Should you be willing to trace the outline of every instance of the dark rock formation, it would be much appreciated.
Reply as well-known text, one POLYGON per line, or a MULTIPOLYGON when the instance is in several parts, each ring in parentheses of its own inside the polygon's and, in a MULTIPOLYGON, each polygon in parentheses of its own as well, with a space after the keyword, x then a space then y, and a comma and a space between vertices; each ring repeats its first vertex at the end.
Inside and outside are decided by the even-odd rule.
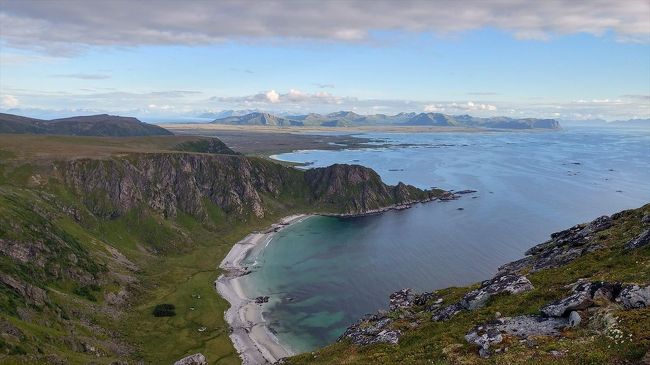
POLYGON ((381 343, 397 344, 401 335, 401 331, 389 328, 392 321, 385 312, 379 312, 373 315, 367 315, 347 328, 343 335, 339 337, 338 341, 342 341, 344 339, 348 339, 353 343, 359 345, 367 345, 381 343))
POLYGON ((432 321, 436 322, 439 321, 444 321, 448 320, 455 315, 462 311, 466 308, 460 303, 454 303, 436 311, 432 315, 432 321))
POLYGON ((649 242, 650 244, 650 229, 646 229, 646 230, 633 239, 626 243, 625 248, 628 249, 634 249, 642 247, 648 245, 649 242))
POLYGON ((259 296, 255 298, 255 303, 260 304, 264 303, 268 303, 269 299, 270 299, 269 296, 259 296))
POLYGON ((626 309, 630 309, 645 308, 650 306, 650 286, 642 287, 638 285, 627 285, 621 290, 619 295, 616 297, 616 301, 622 304, 626 309))
POLYGON ((534 289, 527 277, 513 274, 499 275, 493 279, 482 282, 481 287, 471 291, 464 296, 460 301, 435 311, 432 316, 432 321, 444 321, 449 319, 462 310, 473 310, 485 306, 490 297, 503 293, 516 294, 534 289))
POLYGON ((606 216, 602 216, 587 224, 580 224, 563 231, 551 234, 551 240, 533 247, 526 252, 527 257, 504 265, 499 268, 499 273, 501 274, 517 272, 525 268, 529 268, 534 272, 544 269, 558 267, 568 263, 583 255, 593 251, 601 247, 594 239, 594 234, 612 226, 612 218, 606 216))
POLYGON ((389 300, 389 309, 392 311, 409 308, 413 306, 416 296, 412 289, 403 289, 394 293, 390 295, 389 300))

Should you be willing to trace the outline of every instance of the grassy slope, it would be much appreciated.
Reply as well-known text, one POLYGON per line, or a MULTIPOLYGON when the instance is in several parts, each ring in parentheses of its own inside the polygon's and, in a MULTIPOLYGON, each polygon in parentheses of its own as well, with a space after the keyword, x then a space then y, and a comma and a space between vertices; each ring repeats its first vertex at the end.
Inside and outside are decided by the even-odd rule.
MULTIPOLYGON (((185 137, 179 136, 130 138, 0 135, 0 215, 12 228, 7 232, 0 231, 0 237, 25 242, 37 240, 46 221, 56 228, 55 238, 65 237, 65 242, 72 247, 79 247, 77 257, 98 263, 99 269, 97 275, 103 279, 98 287, 79 284, 73 280, 36 280, 28 272, 34 265, 18 265, 6 256, 0 255, 0 271, 48 289, 46 306, 28 304, 2 285, 0 323, 0 341, 0 363, 52 363, 54 358, 65 359, 71 364, 110 363, 115 360, 143 360, 147 363, 170 363, 188 354, 202 352, 212 364, 239 364, 240 360, 228 337, 228 328, 222 316, 229 304, 215 293, 213 283, 219 274, 217 266, 233 244, 253 230, 263 228, 287 215, 314 210, 301 198, 307 195, 300 184, 276 198, 264 197, 266 216, 262 219, 251 218, 237 219, 229 217, 215 205, 206 201, 210 216, 207 222, 180 213, 175 219, 164 219, 142 206, 116 219, 104 220, 93 216, 81 202, 81 197, 72 194, 58 179, 50 177, 53 160, 86 158, 101 159, 133 153, 151 153, 178 150, 178 144, 204 140, 200 137, 185 137), (131 295, 128 308, 119 316, 106 310, 106 294, 119 292, 121 287, 127 287, 131 295), (161 303, 173 303, 176 308, 176 317, 156 318, 151 314, 154 306, 161 303), (133 272, 112 258, 111 249, 116 249, 141 270, 133 272), (27 308, 32 320, 21 320, 15 310, 20 307, 27 308), (80 349, 84 343, 92 343, 102 356, 80 349), (62 207, 77 209, 82 218, 75 221, 62 207), (16 327, 22 334, 17 336, 7 335, 3 328, 16 327), (136 284, 126 285, 120 281, 121 277, 137 280, 136 284), (24 227, 35 227, 33 237, 24 227), (111 355, 117 346, 121 355, 111 355), (94 339, 105 341, 98 346, 94 339), (199 327, 206 327, 206 331, 198 332, 199 327)), ((62 267, 75 266, 67 258, 67 252, 54 259, 52 265, 62 267)), ((261 169, 274 169, 279 167, 267 160, 255 159, 261 169)), ((46 267, 39 275, 48 278, 46 267)))
MULTIPOLYGON (((148 363, 171 363, 185 355, 200 351, 214 364, 239 364, 240 360, 228 337, 228 328, 222 316, 229 304, 216 294, 212 284, 220 273, 215 269, 232 245, 254 229, 260 229, 286 215, 308 208, 292 201, 288 206, 276 201, 267 202, 270 213, 263 219, 243 221, 229 218, 216 206, 209 203, 210 225, 198 221, 193 217, 181 214, 174 220, 163 219, 143 208, 114 220, 104 221, 85 214, 82 224, 59 212, 58 205, 42 198, 44 192, 57 196, 55 201, 81 208, 81 203, 55 181, 37 185, 31 178, 53 158, 95 157, 102 158, 125 152, 155 152, 167 150, 178 144, 198 137, 154 137, 131 139, 24 136, 0 136, 3 146, 0 150, 0 215, 24 228, 36 216, 31 207, 39 207, 60 231, 82 246, 86 256, 107 265, 107 270, 124 270, 106 259, 105 245, 116 248, 142 269, 135 275, 140 282, 135 287, 136 296, 132 301, 133 307, 116 320, 93 307, 104 303, 103 295, 118 288, 109 282, 96 291, 90 291, 96 302, 73 292, 78 285, 71 283, 47 282, 49 306, 65 308, 88 319, 88 323, 71 325, 58 320, 51 321, 59 314, 32 306, 34 318, 31 323, 12 316, 5 298, 17 300, 11 291, 0 293, 3 309, 0 317, 23 331, 24 338, 0 337, 0 363, 17 364, 35 360, 26 354, 54 354, 73 363, 85 364, 92 360, 101 363, 110 363, 119 357, 96 357, 91 353, 71 351, 63 339, 72 332, 80 339, 92 335, 109 340, 117 338, 136 345, 135 351, 126 358, 142 358, 148 363), (175 304, 177 316, 157 319, 150 314, 154 306, 162 302, 175 304), (93 331, 94 326, 116 333, 99 334, 93 331), (163 251, 165 255, 153 255, 146 250, 151 248, 163 251), (203 333, 196 330, 203 326, 208 328, 203 333)), ((22 277, 20 270, 5 256, 1 256, 2 272, 22 277)), ((14 234, 13 239, 29 239, 29 237, 14 234)))
MULTIPOLYGON (((466 343, 463 336, 473 327, 494 318, 495 311, 507 316, 539 313, 539 308, 545 304, 568 295, 565 285, 575 282, 580 278, 603 281, 650 284, 650 246, 626 252, 622 246, 642 231, 641 218, 644 214, 650 214, 650 204, 641 208, 630 211, 612 227, 598 234, 598 239, 606 247, 586 255, 563 267, 539 271, 527 276, 536 288, 532 291, 518 295, 501 295, 491 299, 486 307, 472 312, 461 312, 447 322, 431 322, 429 314, 422 314, 421 323, 416 329, 408 329, 408 322, 402 323, 402 329, 406 332, 397 346, 379 345, 359 347, 346 342, 336 343, 312 354, 305 354, 292 358, 287 364, 514 364, 600 364, 637 363, 650 347, 650 308, 631 310, 614 309, 612 313, 618 319, 616 327, 621 330, 626 341, 618 344, 597 329, 601 323, 592 317, 591 322, 576 329, 566 330, 560 339, 540 337, 532 347, 513 339, 505 340, 501 347, 508 347, 508 351, 483 360, 477 354, 477 348, 466 343), (564 357, 558 358, 549 354, 551 350, 568 351, 564 357)), ((444 289, 437 292, 445 297, 445 303, 453 303, 478 285, 469 287, 444 289)))

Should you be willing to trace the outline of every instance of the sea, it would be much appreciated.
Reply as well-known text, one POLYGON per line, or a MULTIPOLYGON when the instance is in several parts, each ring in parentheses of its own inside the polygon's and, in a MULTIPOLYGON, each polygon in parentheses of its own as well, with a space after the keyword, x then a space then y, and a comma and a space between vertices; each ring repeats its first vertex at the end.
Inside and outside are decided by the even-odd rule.
POLYGON ((527 249, 548 239, 551 233, 598 217, 650 203, 650 129, 576 126, 554 131, 506 131, 411 133, 363 133, 358 136, 374 139, 376 144, 364 149, 332 151, 307 150, 273 156, 279 160, 306 163, 306 168, 327 166, 336 163, 358 164, 375 169, 386 183, 395 184, 401 181, 422 188, 438 187, 448 190, 476 190, 454 201, 417 204, 410 209, 363 217, 343 218, 316 216, 282 230, 268 244, 253 251, 246 260, 254 271, 244 279, 244 290, 251 296, 270 296, 271 300, 264 308, 264 317, 281 343, 297 353, 310 351, 336 341, 346 328, 364 314, 387 308, 389 294, 402 288, 429 291, 452 286, 463 286, 491 278, 500 265, 521 258, 527 249))

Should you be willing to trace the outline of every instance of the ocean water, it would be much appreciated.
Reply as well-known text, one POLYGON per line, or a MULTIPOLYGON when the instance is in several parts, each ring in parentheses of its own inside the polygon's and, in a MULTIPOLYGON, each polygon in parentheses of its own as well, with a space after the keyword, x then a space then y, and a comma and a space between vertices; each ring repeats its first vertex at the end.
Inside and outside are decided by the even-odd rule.
POLYGON ((348 325, 363 315, 387 307, 389 293, 405 287, 426 291, 452 286, 462 286, 492 277, 499 265, 522 257, 526 249, 547 239, 550 233, 619 210, 638 207, 650 200, 650 130, 575 127, 553 132, 491 132, 467 133, 363 134, 387 142, 392 146, 348 151, 302 151, 275 156, 283 160, 309 163, 313 166, 325 166, 335 163, 356 163, 376 169, 386 183, 394 184, 401 181, 424 188, 435 187, 458 190, 469 189, 478 190, 456 201, 421 204, 405 211, 395 211, 373 216, 352 218, 314 217, 281 231, 267 246, 251 254, 248 260, 255 269, 245 280, 245 289, 254 295, 269 295, 273 299, 265 308, 264 315, 279 339, 297 352, 309 351, 335 341, 348 325))

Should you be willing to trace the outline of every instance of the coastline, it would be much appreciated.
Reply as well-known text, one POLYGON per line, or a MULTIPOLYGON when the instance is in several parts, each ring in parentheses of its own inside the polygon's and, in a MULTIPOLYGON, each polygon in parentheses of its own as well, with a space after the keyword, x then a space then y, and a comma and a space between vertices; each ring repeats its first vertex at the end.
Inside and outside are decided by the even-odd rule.
POLYGON ((279 343, 278 339, 271 333, 262 315, 263 309, 262 305, 255 302, 255 298, 250 298, 244 293, 239 279, 248 273, 246 267, 240 265, 252 249, 259 245, 268 243, 278 231, 290 225, 304 220, 312 216, 308 214, 299 214, 282 218, 279 222, 275 223, 268 229, 262 232, 255 232, 248 235, 233 246, 219 266, 225 273, 219 276, 215 283, 215 287, 218 293, 230 303, 230 307, 225 313, 225 319, 231 328, 230 339, 242 359, 244 365, 248 365, 268 363, 273 363, 282 358, 293 355, 291 350, 279 343))
POLYGON ((248 269, 242 263, 253 249, 261 245, 265 245, 282 229, 316 215, 338 217, 351 217, 377 214, 392 210, 401 210, 410 208, 414 203, 424 203, 439 200, 439 198, 431 198, 421 201, 415 201, 374 210, 363 213, 351 214, 322 213, 314 214, 298 214, 284 217, 263 231, 251 233, 235 244, 222 261, 218 267, 225 271, 217 279, 214 284, 218 294, 230 303, 230 308, 225 312, 224 317, 230 328, 230 339, 242 360, 242 365, 253 365, 267 363, 274 363, 282 358, 295 355, 291 349, 280 343, 278 339, 271 331, 263 317, 263 304, 255 302, 255 298, 247 296, 242 287, 240 279, 249 273, 248 269))

